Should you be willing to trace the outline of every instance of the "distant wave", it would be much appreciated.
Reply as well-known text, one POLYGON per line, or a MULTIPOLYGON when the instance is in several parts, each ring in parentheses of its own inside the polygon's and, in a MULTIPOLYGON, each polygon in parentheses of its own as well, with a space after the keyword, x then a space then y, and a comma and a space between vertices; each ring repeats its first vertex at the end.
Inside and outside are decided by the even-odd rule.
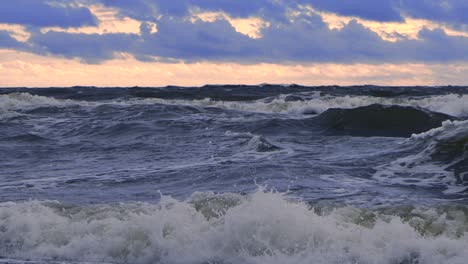
POLYGON ((64 107, 83 104, 83 103, 78 101, 68 100, 54 99, 56 98, 29 94, 30 93, 12 93, 10 94, 0 95, 0 119, 14 117, 22 115, 21 111, 36 109, 44 107, 48 108, 53 107, 64 107))
POLYGON ((138 98, 105 100, 103 101, 81 101, 66 99, 56 99, 52 97, 33 95, 26 93, 15 93, 0 95, 0 114, 4 114, 9 111, 13 111, 25 109, 31 109, 50 106, 59 107, 66 107, 75 105, 88 106, 95 106, 108 104, 125 106, 134 105, 154 104, 181 105, 203 107, 212 107, 230 110, 264 113, 303 114, 320 114, 331 108, 341 108, 346 109, 353 108, 375 104, 409 106, 424 108, 435 112, 439 112, 458 117, 468 117, 468 95, 462 95, 452 94, 421 97, 405 98, 395 97, 389 98, 366 96, 321 96, 319 92, 305 94, 285 95, 253 101, 219 101, 206 98, 201 100, 197 99, 191 100, 182 99, 138 98))
POLYGON ((78 261, 124 263, 324 263, 388 263, 463 264, 468 257, 468 241, 464 233, 467 227, 467 211, 465 207, 450 206, 430 209, 412 207, 392 208, 372 210, 347 207, 335 209, 323 207, 311 207, 301 202, 290 202, 283 194, 260 191, 248 196, 229 194, 217 195, 209 193, 196 193, 188 201, 178 201, 166 196, 157 204, 136 203, 109 205, 75 206, 51 202, 31 202, 16 203, 12 202, 0 204, 0 254, 8 258, 50 261, 78 261))
POLYGON ((0 95, 0 111, 5 112, 9 110, 34 109, 33 108, 52 106, 67 106, 81 103, 80 102, 76 102, 72 100, 62 100, 44 96, 34 95, 27 93, 12 93, 10 94, 0 95))
POLYGON ((171 100, 152 98, 135 101, 135 103, 148 103, 192 105, 206 107, 214 107, 233 110, 267 113, 309 114, 319 114, 331 108, 353 108, 375 104, 410 106, 425 108, 432 111, 445 113, 454 116, 463 117, 468 116, 468 95, 458 95, 454 94, 417 98, 386 98, 366 96, 322 96, 318 93, 313 93, 313 95, 309 95, 305 97, 298 95, 283 95, 276 98, 267 99, 263 99, 255 101, 218 101, 209 99, 197 100, 171 100), (296 96, 295 101, 290 97, 296 96))

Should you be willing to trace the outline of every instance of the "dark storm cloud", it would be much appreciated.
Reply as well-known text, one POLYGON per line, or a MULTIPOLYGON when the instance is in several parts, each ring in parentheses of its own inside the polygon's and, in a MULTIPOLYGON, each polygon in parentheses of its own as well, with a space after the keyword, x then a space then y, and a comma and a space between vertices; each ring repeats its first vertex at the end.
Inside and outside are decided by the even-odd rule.
POLYGON ((113 58, 115 52, 126 52, 132 49, 132 45, 136 42, 139 36, 132 34, 106 34, 102 35, 96 34, 72 34, 64 32, 56 32, 50 31, 46 33, 37 33, 31 37, 31 41, 34 45, 33 51, 37 53, 46 53, 63 56, 69 58, 80 58, 89 63, 94 63, 113 58))
POLYGON ((96 19, 87 8, 52 6, 46 3, 49 1, 39 0, 3 0, 0 4, 0 23, 18 24, 41 27, 57 26, 64 27, 76 27, 86 25, 96 25, 96 19))
POLYGON ((239 33, 225 20, 220 20, 213 23, 209 23, 198 21, 194 23, 177 19, 162 19, 158 25, 158 33, 144 35, 142 41, 139 42, 134 52, 148 55, 190 60, 240 60, 251 57, 256 55, 255 45, 255 41, 244 35, 239 33))

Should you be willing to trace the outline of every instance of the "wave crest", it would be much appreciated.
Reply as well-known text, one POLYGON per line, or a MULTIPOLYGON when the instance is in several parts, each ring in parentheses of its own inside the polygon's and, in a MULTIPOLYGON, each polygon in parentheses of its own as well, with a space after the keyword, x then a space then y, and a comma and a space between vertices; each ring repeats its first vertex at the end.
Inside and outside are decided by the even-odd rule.
POLYGON ((449 188, 445 193, 451 193, 462 192, 468 189, 468 120, 463 121, 446 121, 442 123, 442 126, 420 134, 415 134, 405 142, 407 146, 423 149, 415 154, 400 158, 393 162, 380 168, 375 177, 394 183, 408 185, 413 185, 432 186, 445 185, 449 188), (429 172, 433 177, 428 177, 429 172))

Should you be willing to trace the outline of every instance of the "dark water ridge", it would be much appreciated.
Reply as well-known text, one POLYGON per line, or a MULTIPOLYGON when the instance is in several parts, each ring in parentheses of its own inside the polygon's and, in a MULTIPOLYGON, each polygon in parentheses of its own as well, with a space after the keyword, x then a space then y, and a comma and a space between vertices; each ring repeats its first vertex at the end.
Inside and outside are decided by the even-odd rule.
MULTIPOLYGON (((199 100, 209 98, 213 100, 228 101, 242 101, 255 100, 275 96, 282 94, 289 94, 293 95, 297 93, 307 92, 320 92, 324 95, 332 95, 336 96, 351 95, 357 96, 362 95, 379 97, 423 96, 453 94, 468 94, 468 87, 458 86, 424 87, 420 86, 412 87, 399 87, 377 86, 370 85, 342 87, 340 86, 319 86, 313 87, 297 85, 293 84, 289 85, 281 85, 265 84, 263 85, 208 85, 200 87, 184 87, 170 86, 158 88, 145 87, 115 88, 82 87, 52 88, 0 88, 0 94, 17 93, 23 92, 62 99, 87 100, 108 100, 120 98, 130 98, 134 97, 143 98, 182 99, 199 100)), ((290 100, 299 99, 302 97, 295 97, 291 96, 290 100)))
POLYGON ((208 86, 197 88, 99 88, 87 87, 38 89, 22 88, 0 89, 0 263, 346 263, 386 263, 390 264, 431 263, 465 263, 468 225, 468 87, 315 87, 262 85, 258 86, 208 86))
POLYGON ((327 127, 331 130, 338 131, 351 135, 366 136, 380 136, 403 137, 408 137, 414 134, 418 134, 441 126, 443 121, 450 120, 458 119, 449 115, 426 110, 409 106, 397 106, 393 105, 389 106, 374 104, 374 105, 359 107, 351 109, 330 109, 319 115, 318 119, 320 124, 327 127))

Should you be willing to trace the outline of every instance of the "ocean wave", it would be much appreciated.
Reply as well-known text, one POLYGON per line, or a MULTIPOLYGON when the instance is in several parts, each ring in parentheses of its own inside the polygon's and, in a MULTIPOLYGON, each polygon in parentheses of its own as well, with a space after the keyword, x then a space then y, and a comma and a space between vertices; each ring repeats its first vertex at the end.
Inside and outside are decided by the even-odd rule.
POLYGON ((373 210, 346 207, 336 209, 313 207, 301 202, 288 201, 284 194, 260 191, 248 196, 229 194, 217 195, 209 193, 196 193, 188 201, 180 201, 164 196, 158 204, 143 203, 87 206, 70 206, 56 202, 40 202, 6 203, 0 204, 0 251, 3 256, 15 259, 126 263, 338 263, 386 263, 390 264, 411 263, 438 263, 461 264, 466 262, 468 241, 466 234, 468 230, 468 211, 467 207, 423 208, 408 207, 373 210))
POLYGON ((388 106, 375 104, 351 109, 330 109, 319 115, 318 118, 320 125, 326 127, 330 132, 361 136, 376 136, 399 137, 408 137, 415 133, 421 133, 440 126, 444 120, 451 120, 454 118, 445 114, 433 112, 421 108, 406 106, 398 106, 394 105, 388 106))
POLYGON ((448 189, 445 193, 465 192, 468 188, 468 121, 447 121, 443 122, 441 127, 433 129, 423 133, 413 135, 403 144, 410 147, 413 146, 423 149, 415 154, 400 158, 393 162, 380 168, 374 177, 387 181, 392 184, 396 184, 428 186, 446 185, 448 189))

